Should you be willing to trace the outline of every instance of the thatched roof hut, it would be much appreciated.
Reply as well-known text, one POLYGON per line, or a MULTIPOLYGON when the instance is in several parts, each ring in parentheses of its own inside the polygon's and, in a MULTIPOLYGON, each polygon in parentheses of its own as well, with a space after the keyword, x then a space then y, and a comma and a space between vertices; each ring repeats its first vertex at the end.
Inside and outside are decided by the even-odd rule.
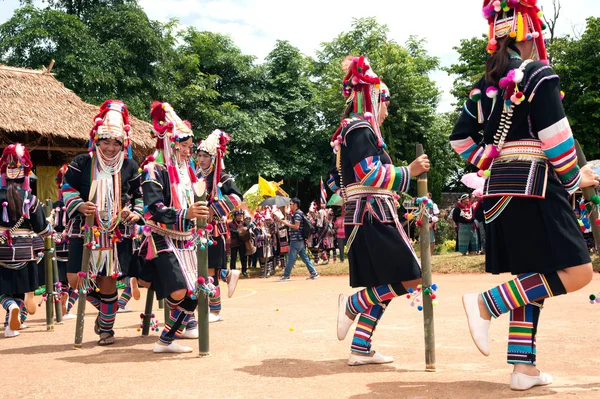
MULTIPOLYGON (((27 145, 30 150, 56 151, 74 153, 85 152, 94 117, 98 111, 98 106, 85 103, 75 93, 68 89, 51 74, 44 71, 16 68, 0 65, 0 144, 6 145, 18 140, 27 145)), ((137 158, 142 158, 151 153, 155 142, 149 135, 151 124, 131 117, 133 150, 137 158)))
MULTIPOLYGON (((40 189, 40 184, 51 177, 51 186, 59 166, 68 162, 76 155, 87 151, 89 133, 93 125, 93 120, 98 111, 98 107, 84 102, 72 91, 68 89, 51 74, 45 71, 17 68, 0 65, 0 150, 9 144, 20 141, 30 150, 36 168, 35 172, 39 177, 37 191, 40 198, 49 198, 55 192, 55 188, 46 187, 49 191, 40 189)), ((151 124, 131 117, 133 153, 135 158, 140 161, 147 155, 152 153, 155 142, 150 136, 151 124)))

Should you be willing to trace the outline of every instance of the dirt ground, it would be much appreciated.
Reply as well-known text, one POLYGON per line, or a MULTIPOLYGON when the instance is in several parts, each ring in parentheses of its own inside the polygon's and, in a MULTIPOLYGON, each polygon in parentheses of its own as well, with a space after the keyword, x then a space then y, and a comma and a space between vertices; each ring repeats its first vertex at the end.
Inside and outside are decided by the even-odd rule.
MULTIPOLYGON (((351 334, 342 342, 337 341, 335 333, 337 297, 340 292, 351 293, 347 277, 323 277, 313 282, 297 276, 289 282, 277 282, 273 278, 241 280, 233 299, 223 298, 223 321, 210 325, 211 357, 197 357, 197 340, 184 342, 195 348, 195 353, 178 355, 152 354, 152 346, 159 333, 144 338, 136 331, 145 299, 129 302, 135 312, 117 315, 116 328, 117 344, 98 348, 92 326, 95 315, 88 305, 83 350, 73 350, 74 320, 56 326, 54 332, 46 332, 43 307, 27 321, 31 328, 22 331, 19 337, 10 339, 0 338, 0 359, 5 368, 0 398, 53 398, 76 397, 143 398, 332 398, 485 398, 554 397, 600 398, 600 352, 597 327, 600 305, 590 305, 586 299, 590 293, 600 291, 600 274, 584 291, 546 301, 540 324, 538 338, 538 366, 555 377, 552 385, 522 393, 512 392, 508 386, 510 366, 505 363, 508 317, 502 317, 491 324, 492 353, 487 359, 476 350, 469 335, 460 299, 462 293, 480 291, 504 280, 503 276, 475 275, 435 275, 433 281, 439 285, 439 306, 435 308, 436 350, 437 372, 425 372, 422 313, 411 307, 405 298, 396 299, 388 309, 374 336, 374 349, 396 358, 393 364, 353 367, 347 366, 351 334)), ((156 307, 155 312, 162 319, 162 311, 156 307)))

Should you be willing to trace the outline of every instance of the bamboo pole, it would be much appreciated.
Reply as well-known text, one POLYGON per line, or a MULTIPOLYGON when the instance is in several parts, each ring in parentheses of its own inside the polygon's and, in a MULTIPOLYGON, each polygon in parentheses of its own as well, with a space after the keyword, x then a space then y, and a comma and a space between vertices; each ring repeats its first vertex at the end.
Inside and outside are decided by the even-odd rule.
MULTIPOLYGON (((425 349, 426 371, 436 372, 435 359, 435 343, 434 318, 432 300, 429 295, 423 294, 423 309, 425 342, 425 349)), ((432 285, 431 262, 429 222, 426 217, 420 229, 420 249, 422 272, 422 285, 424 289, 432 285)), ((417 197, 426 197, 428 193, 427 173, 423 172, 417 179, 417 197)), ((416 144, 416 156, 418 157, 424 154, 424 152, 422 144, 416 144)))
MULTIPOLYGON (((76 327, 74 346, 74 349, 81 349, 82 345, 84 326, 85 309, 87 300, 87 291, 83 290, 79 295, 77 312, 76 327)), ((91 254, 91 249, 86 247, 85 239, 84 237, 82 263, 81 271, 87 275, 89 270, 89 262, 91 254)), ((86 225, 91 228, 94 222, 94 215, 86 216, 86 225)))
MULTIPOLYGON (((208 296, 199 291, 198 296, 198 307, 197 305, 198 316, 197 320, 199 333, 199 357, 210 356, 209 331, 209 303, 208 296)), ((198 269, 198 277, 203 276, 207 282, 208 280, 208 247, 207 245, 203 251, 199 244, 197 249, 198 269)), ((207 219, 197 218, 197 225, 199 229, 204 229, 207 223, 207 219)), ((200 196, 196 196, 195 200, 205 202, 206 200, 206 193, 204 189, 200 196)))
MULTIPOLYGON (((56 246, 53 238, 51 241, 51 245, 52 275, 52 279, 53 287, 55 287, 58 282, 58 267, 56 257, 56 246)), ((54 308, 56 323, 58 324, 62 324, 62 289, 59 297, 60 300, 54 302, 54 308)), ((49 215, 53 208, 53 204, 51 200, 47 198, 46 203, 46 215, 49 215)))
MULTIPOLYGON (((595 212, 590 212, 590 223, 596 247, 600 246, 600 226, 596 225, 597 213, 595 212)), ((580 145, 576 139, 575 144, 576 152, 578 160, 578 164, 580 168, 584 167, 587 163, 586 157, 582 150, 580 145)), ((596 195, 596 190, 592 187, 581 188, 584 199, 588 201, 591 200, 592 196, 596 195)))
POLYGON ((148 336, 150 328, 150 324, 152 316, 152 312, 154 297, 154 291, 151 289, 147 289, 147 294, 144 313, 143 317, 142 336, 148 336))
POLYGON ((46 331, 54 331, 54 320, 53 303, 54 299, 53 290, 54 290, 53 279, 52 250, 53 238, 51 235, 43 239, 45 252, 44 256, 45 276, 46 298, 46 331))

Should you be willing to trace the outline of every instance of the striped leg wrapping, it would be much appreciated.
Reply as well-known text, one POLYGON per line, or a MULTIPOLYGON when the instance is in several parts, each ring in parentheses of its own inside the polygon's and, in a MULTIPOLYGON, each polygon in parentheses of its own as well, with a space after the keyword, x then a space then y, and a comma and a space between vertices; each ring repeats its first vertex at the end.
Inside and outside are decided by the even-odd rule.
POLYGON ((69 296, 67 308, 67 313, 69 313, 71 309, 72 308, 79 297, 77 290, 69 289, 69 296))
POLYGON ((541 300, 564 293, 564 287, 560 281, 556 272, 547 275, 536 273, 532 273, 524 274, 515 279, 502 284, 482 293, 483 300, 492 316, 497 317, 510 311, 534 302, 538 302, 541 300), (552 280, 552 284, 548 282, 552 280))
POLYGON ((359 318, 352 341, 351 347, 351 351, 363 354, 371 354, 371 345, 372 337, 377 325, 390 301, 389 300, 379 304, 377 304, 371 307, 364 312, 362 312, 359 318))
POLYGON ((129 284, 123 290, 120 297, 119 296, 118 304, 119 308, 123 309, 123 307, 124 309, 131 298, 132 294, 132 289, 129 284))
POLYGON ((536 365, 536 342, 537 326, 541 309, 539 305, 529 304, 511 311, 509 330, 509 337, 507 355, 507 362, 510 364, 517 364, 515 363, 536 365))
POLYGON ((113 294, 100 294, 101 301, 100 306, 99 324, 101 333, 112 332, 115 320, 115 316, 118 308, 117 301, 118 297, 118 293, 116 292, 113 294))
POLYGON ((369 287, 355 293, 348 298, 347 307, 350 313, 356 315, 365 312, 373 306, 392 299, 407 293, 403 286, 400 284, 395 284, 393 285, 384 285, 376 287, 369 287))
POLYGON ((209 298, 209 306, 210 312, 219 312, 221 309, 221 293, 220 286, 216 286, 215 294, 214 296, 209 298))
POLYGON ((166 322, 163 330, 159 339, 163 343, 167 345, 171 344, 173 342, 175 335, 180 335, 187 324, 193 312, 189 312, 179 306, 174 306, 171 310, 169 318, 166 322))

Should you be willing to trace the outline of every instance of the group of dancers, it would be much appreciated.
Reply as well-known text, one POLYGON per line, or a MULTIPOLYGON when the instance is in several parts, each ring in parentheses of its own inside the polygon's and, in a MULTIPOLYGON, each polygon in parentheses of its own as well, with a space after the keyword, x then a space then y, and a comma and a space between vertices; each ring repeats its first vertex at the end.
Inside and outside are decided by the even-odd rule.
MULTIPOLYGON (((455 151, 478 168, 486 179, 483 196, 485 227, 486 271, 495 274, 509 272, 517 278, 477 294, 467 294, 462 297, 470 333, 477 348, 487 357, 490 352, 488 331, 492 320, 506 313, 510 314, 507 360, 513 367, 509 386, 515 391, 552 383, 552 377, 536 368, 536 332, 545 299, 579 290, 591 281, 593 273, 589 252, 568 197, 579 188, 599 186, 600 177, 589 167, 579 168, 573 135, 564 111, 558 77, 548 63, 542 31, 544 23, 536 0, 483 0, 483 13, 489 24, 488 60, 485 65, 485 75, 474 86, 450 137, 451 144, 455 151)), ((394 359, 372 350, 371 340, 378 323, 393 298, 405 295, 422 284, 419 261, 399 222, 394 202, 394 191, 408 191, 411 177, 430 169, 426 155, 419 157, 407 167, 394 165, 388 154, 379 127, 387 115, 390 92, 363 57, 348 57, 342 64, 347 73, 342 84, 347 104, 341 125, 331 140, 334 154, 329 186, 341 195, 344 201, 344 221, 350 267, 350 286, 367 287, 348 297, 340 294, 337 324, 338 339, 343 340, 354 322, 358 320, 351 346, 349 365, 389 363, 394 359)))
POLYGON ((0 302, 7 314, 4 337, 17 337, 28 313, 36 311, 32 293, 45 282, 48 297, 60 295, 66 319, 80 292, 86 294, 86 298, 98 311, 93 330, 99 336, 98 345, 112 345, 115 341, 114 327, 116 312, 125 311, 129 298, 140 299, 139 286, 152 289, 169 309, 169 317, 154 347, 154 352, 189 353, 193 349, 174 342, 176 338, 198 338, 197 324, 193 314, 205 286, 199 279, 196 251, 197 245, 207 246, 209 262, 209 275, 213 277, 214 289, 209 299, 210 321, 219 321, 221 306, 220 281, 227 284, 229 298, 234 292, 241 272, 226 268, 225 238, 229 213, 241 204, 243 197, 231 176, 225 172, 223 160, 230 138, 225 132, 215 130, 195 148, 190 123, 181 120, 169 104, 156 102, 150 107, 157 150, 139 166, 131 156, 131 131, 126 104, 117 100, 106 100, 92 123, 88 153, 79 155, 59 170, 57 177, 59 198, 48 218, 39 200, 31 193, 29 181, 33 166, 29 152, 22 144, 11 144, 4 150, 0 163, 2 182, 0 196, 3 206, 0 234, 0 302), (43 238, 52 235, 55 241, 60 283, 53 287, 51 282, 46 282, 38 264, 43 255, 43 238), (205 183, 206 201, 199 201, 194 186, 200 179, 205 183), (83 272, 83 252, 90 250, 89 271, 83 272), (119 279, 126 279, 126 287, 119 298, 116 285, 119 279), (198 218, 207 219, 208 225, 202 230, 195 225, 198 218))
MULTIPOLYGON (((122 102, 111 100, 103 104, 91 132, 90 153, 77 156, 60 174, 62 200, 54 216, 54 228, 48 223, 38 199, 29 191, 29 174, 33 165, 26 149, 19 143, 6 148, 0 161, 2 214, 0 225, 0 302, 9 314, 5 336, 18 335, 25 295, 38 287, 37 263, 41 237, 55 233, 68 247, 60 247, 68 284, 74 291, 87 290, 87 300, 99 310, 95 325, 99 346, 115 343, 113 326, 118 307, 116 280, 127 276, 144 287, 152 288, 171 310, 154 352, 189 352, 193 349, 174 342, 176 338, 195 338, 199 334, 193 315, 200 289, 197 277, 196 245, 208 245, 210 274, 228 284, 228 295, 232 296, 240 272, 227 270, 224 236, 227 232, 227 216, 244 200, 232 177, 224 172, 223 158, 230 137, 217 129, 194 150, 192 129, 179 118, 168 103, 153 103, 151 113, 158 150, 139 167, 128 153, 131 145, 127 109, 122 102), (200 178, 207 182, 207 202, 195 201, 194 185, 200 178), (81 273, 84 244, 91 248, 90 273, 81 273), (207 229, 197 229, 195 219, 208 218, 207 229), (91 226, 85 218, 94 217, 91 226)), ((486 271, 495 274, 509 272, 517 277, 483 292, 462 296, 469 330, 476 347, 487 357, 490 352, 488 333, 492 320, 508 312, 510 319, 507 359, 513 367, 509 386, 516 391, 552 383, 552 377, 536 369, 536 331, 545 299, 579 290, 593 279, 589 253, 567 196, 579 188, 597 186, 600 178, 590 167, 578 168, 573 136, 562 106, 558 77, 547 63, 540 10, 536 0, 484 0, 483 11, 489 25, 488 59, 484 76, 476 83, 450 137, 452 147, 486 176, 483 204, 485 221, 486 271)), ((344 59, 343 93, 347 100, 341 123, 331 140, 334 153, 329 185, 344 201, 343 214, 351 287, 366 287, 349 296, 340 295, 337 319, 337 338, 343 340, 356 320, 357 324, 352 340, 348 365, 392 363, 393 358, 372 350, 372 337, 381 317, 394 298, 407 294, 422 285, 420 262, 398 218, 395 192, 408 190, 412 178, 430 169, 427 154, 419 157, 407 166, 394 166, 379 128, 387 116, 392 94, 363 56, 344 59)), ((212 313, 217 315, 220 309, 220 289, 210 303, 212 313)))

